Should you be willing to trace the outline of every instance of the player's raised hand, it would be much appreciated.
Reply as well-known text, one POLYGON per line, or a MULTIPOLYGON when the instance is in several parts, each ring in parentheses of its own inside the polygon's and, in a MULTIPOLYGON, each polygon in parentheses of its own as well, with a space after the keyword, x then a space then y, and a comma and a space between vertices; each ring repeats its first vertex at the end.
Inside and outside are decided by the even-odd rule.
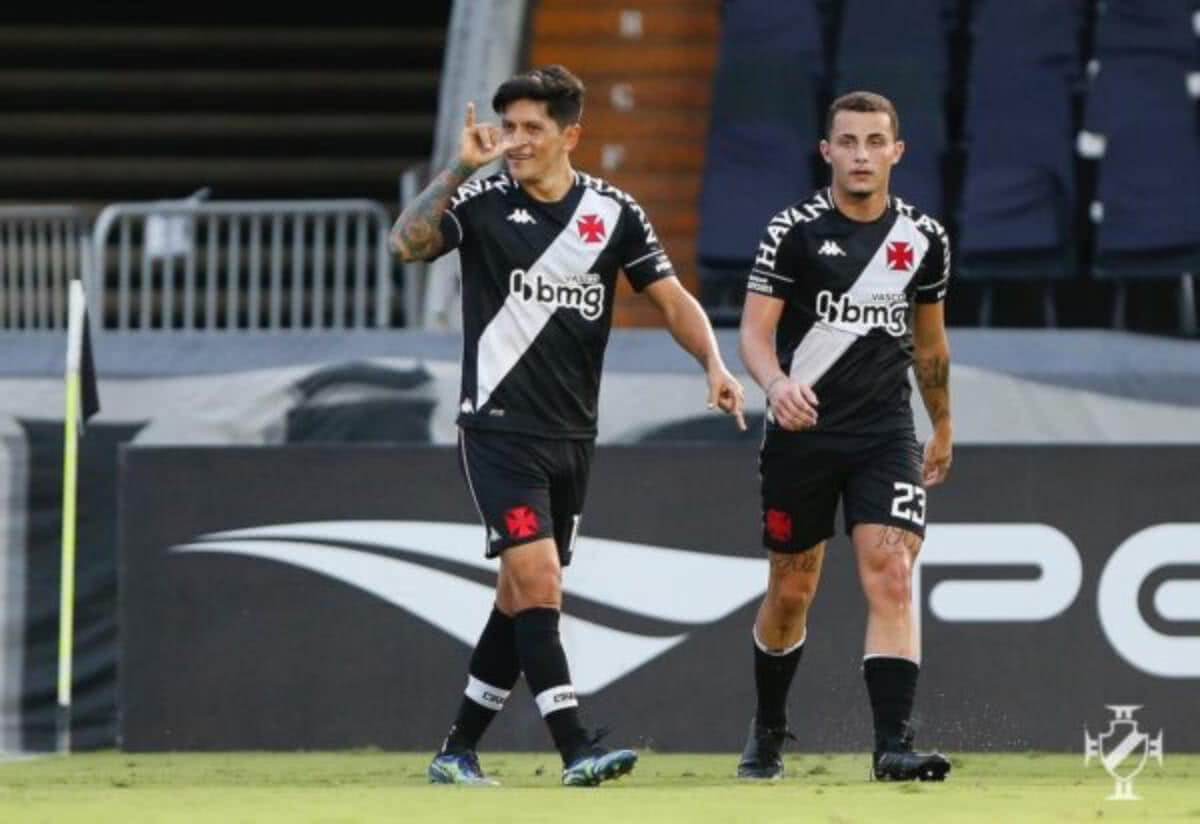
POLYGON ((767 400, 769 408, 777 423, 786 430, 796 431, 810 428, 816 425, 818 417, 817 410, 819 403, 815 394, 807 384, 797 383, 785 377, 776 380, 770 385, 767 400))
POLYGON ((503 133, 502 129, 493 123, 476 123, 474 102, 468 102, 464 126, 460 137, 459 162, 473 168, 478 168, 498 158, 511 144, 511 138, 503 133))
POLYGON ((946 480, 952 461, 952 441, 949 435, 939 430, 935 432, 925 445, 923 467, 923 480, 926 487, 936 486, 946 480))
POLYGON ((744 417, 744 391, 742 386, 723 365, 719 365, 707 372, 708 390, 708 400, 707 405, 708 409, 718 408, 723 412, 734 416, 740 432, 747 429, 744 417))

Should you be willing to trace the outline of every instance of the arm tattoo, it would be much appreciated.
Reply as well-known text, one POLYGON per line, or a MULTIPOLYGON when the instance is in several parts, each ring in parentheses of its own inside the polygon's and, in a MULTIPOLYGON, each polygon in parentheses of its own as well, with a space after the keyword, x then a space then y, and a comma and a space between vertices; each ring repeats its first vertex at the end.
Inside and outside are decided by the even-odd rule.
POLYGON ((916 360, 914 365, 918 383, 922 389, 931 388, 935 389, 948 387, 949 360, 940 354, 929 358, 916 360))
POLYGON ((950 417, 950 409, 948 385, 949 367, 949 358, 943 354, 936 354, 926 358, 915 358, 914 363, 914 374, 931 422, 935 426, 950 417))
POLYGON ((423 260, 437 255, 444 247, 444 241, 439 228, 440 219, 455 191, 475 170, 460 162, 453 167, 442 171, 404 210, 393 225, 390 235, 393 250, 405 260, 423 260))

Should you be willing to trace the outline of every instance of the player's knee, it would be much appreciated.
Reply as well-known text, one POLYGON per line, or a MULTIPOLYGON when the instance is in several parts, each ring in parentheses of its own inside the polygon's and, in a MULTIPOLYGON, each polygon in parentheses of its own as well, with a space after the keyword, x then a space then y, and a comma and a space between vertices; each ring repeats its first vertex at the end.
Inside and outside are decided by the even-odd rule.
POLYGON ((495 603, 500 612, 511 617, 517 609, 519 601, 514 586, 506 573, 502 570, 497 583, 495 603))
POLYGON ((885 580, 887 598, 899 608, 907 608, 911 603, 912 597, 911 580, 907 572, 890 571, 885 580))
POLYGON ((529 608, 533 606, 554 606, 561 602, 561 569, 556 562, 548 561, 522 565, 519 569, 511 570, 509 578, 514 605, 519 608, 529 608))
POLYGON ((869 597, 875 605, 895 610, 907 609, 911 602, 912 593, 911 582, 911 568, 906 559, 898 559, 882 565, 872 572, 870 581, 867 587, 869 597))
POLYGON ((800 590, 790 590, 776 593, 774 600, 776 610, 788 615, 795 615, 806 614, 811 600, 811 593, 800 590))
POLYGON ((776 611, 790 615, 797 615, 806 613, 813 599, 815 592, 815 581, 808 580, 806 576, 787 576, 780 579, 771 587, 768 595, 776 611))

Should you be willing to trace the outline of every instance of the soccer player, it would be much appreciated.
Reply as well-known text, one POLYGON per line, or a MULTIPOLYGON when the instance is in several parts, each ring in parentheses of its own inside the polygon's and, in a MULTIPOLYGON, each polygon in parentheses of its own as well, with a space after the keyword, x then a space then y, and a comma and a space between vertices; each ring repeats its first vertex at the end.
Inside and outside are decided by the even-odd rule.
POLYGON ((606 750, 582 725, 559 632, 562 569, 569 564, 578 531, 595 436, 600 373, 610 329, 618 269, 660 309, 671 334, 701 363, 707 375, 709 405, 733 415, 743 430, 743 389, 723 364, 710 324, 696 300, 682 287, 644 211, 630 196, 598 178, 573 170, 569 155, 580 139, 584 86, 562 66, 548 66, 512 77, 499 87, 491 103, 502 123, 476 123, 473 105, 468 105, 457 163, 441 173, 400 215, 391 234, 392 249, 404 260, 432 259, 457 247, 462 259, 464 344, 459 415, 461 468, 486 530, 485 556, 500 558, 495 605, 470 659, 466 691, 449 733, 427 772, 435 783, 492 783, 478 766, 477 743, 510 694, 522 671, 563 760, 562 784, 593 785, 629 772, 638 758, 633 750, 606 750), (478 168, 503 155, 506 170, 485 179, 465 182, 478 168))
POLYGON ((890 171, 904 153, 895 106, 879 94, 856 92, 837 98, 829 109, 821 154, 832 169, 832 185, 776 214, 768 223, 752 267, 740 330, 740 353, 750 373, 766 393, 768 413, 760 460, 764 544, 769 558, 768 586, 752 632, 757 706, 737 774, 746 778, 770 779, 783 775, 781 750, 788 731, 785 700, 807 640, 807 613, 817 588, 827 539, 835 533, 835 508, 841 499, 845 530, 851 536, 867 608, 863 671, 875 725, 873 773, 878 780, 942 780, 951 766, 941 754, 913 752, 909 723, 919 669, 919 651, 911 608, 911 572, 925 533, 927 488, 943 482, 951 465, 952 435, 948 387, 949 353, 942 308, 951 266, 947 234, 939 224, 889 192, 890 171), (934 431, 922 454, 915 436, 907 374, 911 365, 934 431))

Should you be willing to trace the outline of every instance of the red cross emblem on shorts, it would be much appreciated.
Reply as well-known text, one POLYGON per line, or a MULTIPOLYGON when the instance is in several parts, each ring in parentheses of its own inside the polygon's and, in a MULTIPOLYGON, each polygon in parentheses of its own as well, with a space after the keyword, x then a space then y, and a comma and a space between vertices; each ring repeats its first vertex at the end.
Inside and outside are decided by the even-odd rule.
POLYGON ((791 540, 792 534, 792 518, 787 512, 775 509, 767 509, 765 515, 765 528, 768 536, 774 541, 783 542, 791 540))
POLYGON ((887 256, 887 264, 890 270, 905 271, 909 271, 912 267, 914 260, 914 255, 911 244, 907 242, 896 241, 888 244, 886 252, 887 256))
POLYGON ((602 242, 605 236, 606 232, 603 220, 597 214, 588 214, 581 217, 577 222, 577 228, 582 239, 587 243, 597 243, 602 242))
POLYGON ((537 516, 533 510, 526 506, 518 506, 508 510, 505 514, 505 525, 511 539, 522 539, 531 537, 537 534, 539 527, 537 516))

